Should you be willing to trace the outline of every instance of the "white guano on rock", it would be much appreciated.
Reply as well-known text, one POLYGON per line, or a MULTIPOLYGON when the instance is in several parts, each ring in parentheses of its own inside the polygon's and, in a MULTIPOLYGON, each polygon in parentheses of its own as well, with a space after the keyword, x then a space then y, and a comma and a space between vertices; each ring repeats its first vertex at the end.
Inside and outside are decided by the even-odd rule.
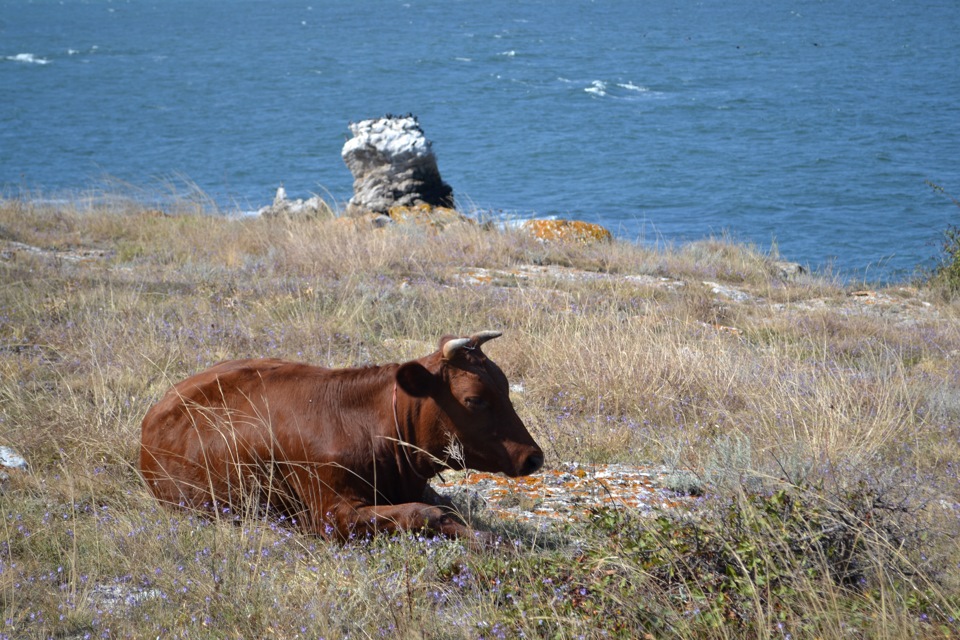
POLYGON ((394 206, 408 207, 425 204, 435 207, 454 207, 453 189, 441 179, 431 142, 425 136, 415 116, 388 116, 349 124, 353 136, 342 148, 342 158, 354 177, 354 193, 345 210, 348 215, 360 215, 371 212, 386 213, 394 206))

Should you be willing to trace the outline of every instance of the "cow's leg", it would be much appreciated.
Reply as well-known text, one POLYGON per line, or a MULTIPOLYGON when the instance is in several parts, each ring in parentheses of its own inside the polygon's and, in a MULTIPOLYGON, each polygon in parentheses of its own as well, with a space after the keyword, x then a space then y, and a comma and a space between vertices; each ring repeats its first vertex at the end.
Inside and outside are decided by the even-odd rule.
POLYGON ((332 479, 322 473, 322 468, 300 466, 292 469, 292 473, 287 476, 287 483, 309 515, 309 524, 304 523, 308 532, 325 537, 338 537, 345 540, 357 536, 361 537, 379 532, 420 531, 487 544, 493 541, 492 535, 470 529, 456 516, 451 508, 415 502, 392 505, 372 505, 353 495, 339 492, 336 487, 349 485, 346 479, 336 477, 332 479))
POLYGON ((327 517, 341 538, 363 536, 380 532, 422 531, 453 538, 461 538, 479 545, 490 544, 493 540, 491 534, 470 529, 448 511, 442 508, 421 503, 406 503, 397 505, 378 505, 342 504, 327 517))
POLYGON ((464 536, 468 531, 464 525, 458 522, 444 509, 422 503, 405 503, 397 505, 377 505, 345 504, 333 514, 338 531, 364 534, 368 533, 422 530, 451 537, 464 536))

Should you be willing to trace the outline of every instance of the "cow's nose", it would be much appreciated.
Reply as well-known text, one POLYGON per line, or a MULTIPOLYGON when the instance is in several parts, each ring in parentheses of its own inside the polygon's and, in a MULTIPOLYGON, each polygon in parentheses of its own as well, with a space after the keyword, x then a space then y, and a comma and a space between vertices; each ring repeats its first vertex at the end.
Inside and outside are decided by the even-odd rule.
POLYGON ((539 470, 544 465, 544 457, 542 453, 533 453, 526 458, 520 470, 520 475, 524 476, 532 474, 539 470))

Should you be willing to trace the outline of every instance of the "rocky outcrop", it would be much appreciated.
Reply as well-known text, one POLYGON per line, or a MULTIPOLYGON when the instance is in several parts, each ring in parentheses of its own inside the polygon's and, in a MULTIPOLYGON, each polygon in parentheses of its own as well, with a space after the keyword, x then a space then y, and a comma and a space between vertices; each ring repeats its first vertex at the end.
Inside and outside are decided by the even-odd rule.
POLYGON ((259 215, 265 217, 278 217, 301 218, 333 218, 333 212, 329 205, 318 196, 314 196, 306 200, 301 199, 291 200, 287 198, 286 190, 281 183, 276 193, 273 203, 258 210, 259 215))
POLYGON ((342 150, 342 157, 354 178, 354 194, 346 206, 346 215, 360 215, 371 212, 388 214, 392 207, 414 207, 420 205, 450 208, 454 206, 453 189, 441 179, 431 142, 425 136, 416 118, 411 115, 397 117, 389 115, 382 118, 365 120, 348 125, 354 137, 346 142, 342 150))

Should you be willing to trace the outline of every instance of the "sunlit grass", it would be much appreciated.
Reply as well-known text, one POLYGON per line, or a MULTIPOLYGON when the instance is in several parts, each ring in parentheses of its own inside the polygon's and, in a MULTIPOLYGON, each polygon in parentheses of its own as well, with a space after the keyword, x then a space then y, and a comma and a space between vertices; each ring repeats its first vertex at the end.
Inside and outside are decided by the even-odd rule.
POLYGON ((31 462, 28 473, 12 472, 0 495, 0 637, 601 637, 946 637, 955 632, 959 595, 960 331, 956 304, 922 291, 887 291, 904 304, 887 310, 858 305, 837 280, 807 275, 783 281, 771 256, 725 238, 656 249, 627 243, 545 244, 516 229, 451 228, 442 233, 413 225, 369 231, 336 221, 230 219, 185 209, 172 217, 131 203, 105 209, 0 201, 0 444, 13 446, 31 462), (690 470, 707 490, 694 516, 665 513, 655 519, 599 509, 592 525, 577 524, 543 533, 512 523, 487 523, 506 538, 500 548, 480 553, 453 541, 403 536, 336 545, 302 535, 285 523, 259 520, 213 521, 159 507, 143 488, 135 468, 141 418, 169 385, 222 359, 271 355, 326 366, 361 365, 426 356, 444 333, 467 334, 487 327, 505 332, 487 351, 521 389, 512 397, 552 466, 564 461, 619 462, 690 470), (505 273, 494 283, 466 285, 460 275, 469 266, 505 273), (704 283, 719 283, 748 295, 745 302, 731 301, 704 283), (524 265, 547 269, 540 279, 510 275, 524 265))

